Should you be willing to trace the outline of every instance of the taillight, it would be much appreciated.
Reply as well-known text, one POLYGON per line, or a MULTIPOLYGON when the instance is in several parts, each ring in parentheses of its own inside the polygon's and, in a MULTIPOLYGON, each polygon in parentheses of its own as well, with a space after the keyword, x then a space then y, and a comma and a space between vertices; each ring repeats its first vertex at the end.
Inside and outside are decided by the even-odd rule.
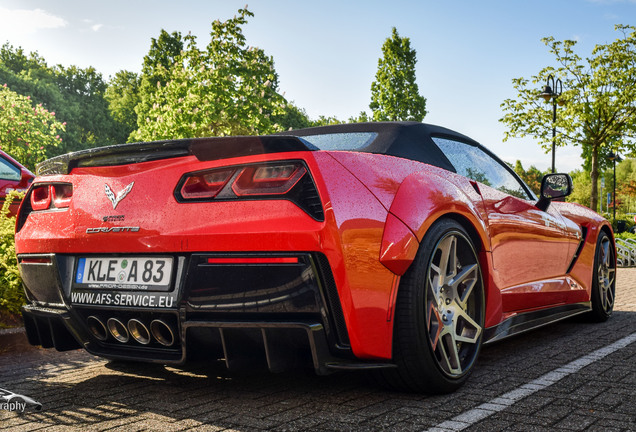
POLYGON ((197 174, 193 174, 187 177, 181 189, 181 196, 186 200, 190 199, 213 198, 220 192, 230 179, 234 173, 236 169, 224 169, 206 172, 197 174))
POLYGON ((299 163, 292 164, 257 166, 244 168, 232 186, 232 189, 237 196, 260 195, 280 195, 285 194, 291 190, 307 171, 303 165, 299 163))
POLYGON ((184 174, 178 184, 174 194, 178 202, 186 202, 225 201, 247 199, 285 199, 293 202, 315 219, 320 221, 324 220, 322 205, 314 182, 305 165, 302 161, 273 161, 262 163, 232 166, 184 174))
POLYGON ((33 211, 38 211, 54 209, 68 208, 72 197, 73 190, 71 184, 59 183, 54 184, 41 184, 34 186, 30 194, 30 203, 33 211))
POLYGON ((30 200, 31 206, 34 211, 46 210, 50 208, 51 200, 51 185, 39 185, 33 188, 30 196, 30 200))
POLYGON ((68 208, 72 197, 73 189, 71 184, 53 184, 52 187, 54 192, 53 197, 54 207, 59 208, 68 208))

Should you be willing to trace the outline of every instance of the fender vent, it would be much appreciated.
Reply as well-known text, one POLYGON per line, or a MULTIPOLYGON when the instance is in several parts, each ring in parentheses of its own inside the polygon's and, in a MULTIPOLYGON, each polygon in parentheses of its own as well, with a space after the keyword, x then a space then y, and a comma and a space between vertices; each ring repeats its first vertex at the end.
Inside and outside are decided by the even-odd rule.
POLYGON ((301 184, 299 188, 299 195, 297 199, 297 204, 315 219, 318 221, 324 221, 324 213, 321 201, 318 192, 314 183, 310 176, 306 176, 301 180, 301 184))
POLYGON ((350 345, 345 319, 335 281, 327 257, 323 254, 317 252, 316 256, 320 274, 320 279, 323 285, 324 293, 328 302, 336 332, 339 346, 340 345, 344 348, 348 348, 350 345))

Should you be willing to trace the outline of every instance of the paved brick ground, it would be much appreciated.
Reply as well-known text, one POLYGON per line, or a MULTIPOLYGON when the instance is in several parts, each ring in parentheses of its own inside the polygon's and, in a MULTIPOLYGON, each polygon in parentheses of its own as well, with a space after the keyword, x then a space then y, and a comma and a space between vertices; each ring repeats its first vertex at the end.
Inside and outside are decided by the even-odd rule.
MULTIPOLYGON (((0 387, 32 397, 44 405, 43 412, 21 414, 0 410, 0 430, 22 431, 113 430, 192 431, 313 430, 330 431, 427 430, 584 356, 636 332, 636 269, 619 269, 615 315, 604 324, 588 324, 579 319, 569 320, 483 349, 478 366, 467 385, 452 395, 431 397, 380 390, 365 374, 343 373, 327 377, 299 374, 269 375, 233 375, 212 366, 180 369, 147 365, 123 366, 94 357, 82 351, 60 352, 39 349, 0 354, 0 387)), ((473 431, 636 431, 636 343, 632 343, 552 385, 469 427, 473 431)))

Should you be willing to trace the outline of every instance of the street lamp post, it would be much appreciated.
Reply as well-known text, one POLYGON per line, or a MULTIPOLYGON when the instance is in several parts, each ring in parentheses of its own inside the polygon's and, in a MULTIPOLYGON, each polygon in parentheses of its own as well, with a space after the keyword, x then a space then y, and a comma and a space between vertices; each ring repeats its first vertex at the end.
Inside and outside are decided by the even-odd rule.
POLYGON ((546 84, 542 92, 539 96, 543 98, 548 103, 552 98, 553 106, 553 121, 552 138, 553 136, 552 145, 552 173, 556 173, 555 164, 556 131, 556 112, 557 100, 560 106, 564 102, 558 98, 562 95, 562 82, 558 77, 555 82, 553 75, 550 74, 547 79, 546 84))

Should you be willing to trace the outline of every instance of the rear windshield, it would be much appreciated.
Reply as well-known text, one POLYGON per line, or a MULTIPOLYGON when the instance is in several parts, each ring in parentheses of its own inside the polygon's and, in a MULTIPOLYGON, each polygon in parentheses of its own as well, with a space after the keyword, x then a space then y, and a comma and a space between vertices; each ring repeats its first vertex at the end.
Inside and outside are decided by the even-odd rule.
POLYGON ((342 150, 346 151, 359 150, 366 147, 373 142, 378 135, 378 132, 354 132, 350 133, 342 133, 326 134, 303 136, 298 138, 307 142, 319 150, 342 150))

